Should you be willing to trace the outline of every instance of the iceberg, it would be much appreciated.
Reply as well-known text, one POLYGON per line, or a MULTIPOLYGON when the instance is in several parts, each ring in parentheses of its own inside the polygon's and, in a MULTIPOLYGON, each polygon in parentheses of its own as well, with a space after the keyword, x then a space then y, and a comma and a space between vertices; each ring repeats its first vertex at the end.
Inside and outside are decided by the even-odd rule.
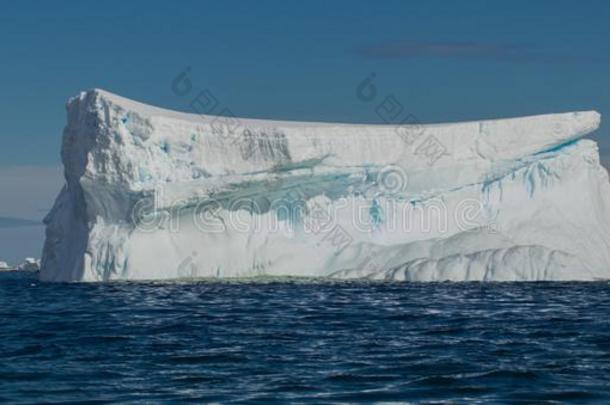
POLYGON ((6 261, 0 261, 0 271, 21 271, 36 272, 40 270, 41 260, 33 258, 28 257, 20 264, 16 266, 10 266, 6 261))
POLYGON ((582 138, 599 127, 600 114, 589 111, 445 124, 371 125, 261 120, 182 113, 143 104, 97 89, 81 93, 67 102, 68 119, 61 152, 66 182, 46 220, 46 236, 39 278, 52 281, 90 281, 278 276, 420 281, 519 281, 608 279, 610 275, 610 185, 607 172, 600 164, 596 142, 582 138))
POLYGON ((17 269, 21 271, 28 271, 32 272, 39 271, 40 269, 41 261, 37 259, 28 257, 29 258, 25 258, 24 262, 17 266, 17 269))

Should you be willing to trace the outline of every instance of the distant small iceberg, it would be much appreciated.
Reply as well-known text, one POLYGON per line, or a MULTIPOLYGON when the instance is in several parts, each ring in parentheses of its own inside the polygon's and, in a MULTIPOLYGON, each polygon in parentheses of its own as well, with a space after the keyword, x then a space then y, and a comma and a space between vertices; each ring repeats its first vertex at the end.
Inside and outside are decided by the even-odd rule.
POLYGON ((41 263, 40 259, 30 258, 25 258, 24 262, 21 263, 17 268, 17 270, 24 271, 39 271, 41 263))
POLYGON ((35 272, 40 270, 40 266, 41 262, 40 259, 30 258, 25 258, 23 262, 16 266, 10 266, 6 261, 0 261, 0 271, 22 271, 35 272))

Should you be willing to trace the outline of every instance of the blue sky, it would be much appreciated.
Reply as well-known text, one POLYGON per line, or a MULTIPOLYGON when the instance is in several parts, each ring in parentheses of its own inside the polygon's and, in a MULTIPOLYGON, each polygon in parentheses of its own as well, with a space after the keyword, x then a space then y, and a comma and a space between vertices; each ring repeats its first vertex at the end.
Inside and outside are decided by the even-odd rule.
MULTIPOLYGON (((0 179, 0 217, 40 220, 61 184, 59 152, 67 98, 84 89, 98 87, 145 102, 180 110, 188 110, 186 102, 171 92, 171 80, 189 65, 194 86, 208 90, 237 116, 282 119, 358 122, 380 122, 373 106, 356 98, 356 86, 373 71, 376 85, 382 95, 393 94, 404 108, 423 122, 454 121, 576 110, 595 109, 610 117, 610 2, 600 1, 412 1, 177 1, 63 1, 55 2, 33 1, 3 2, 0 6, 0 179)), ((23 254, 25 248, 18 248, 0 225, 0 258, 23 254)), ((610 162, 610 140, 605 123, 593 137, 599 141, 604 162, 610 162)))

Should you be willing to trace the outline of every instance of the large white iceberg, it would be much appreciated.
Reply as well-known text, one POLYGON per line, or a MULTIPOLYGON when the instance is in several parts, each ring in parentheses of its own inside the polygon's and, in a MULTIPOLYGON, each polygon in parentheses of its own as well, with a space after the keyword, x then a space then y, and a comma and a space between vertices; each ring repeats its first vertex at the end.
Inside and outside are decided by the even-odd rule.
POLYGON ((598 112, 577 112, 474 122, 426 125, 364 125, 236 119, 174 112, 142 104, 99 90, 91 90, 68 101, 68 123, 64 133, 62 151, 66 183, 45 221, 47 228, 40 277, 49 281, 100 281, 122 279, 166 279, 200 277, 294 276, 424 281, 590 280, 610 278, 610 188, 606 171, 600 164, 596 142, 581 138, 598 127, 600 119, 598 112))

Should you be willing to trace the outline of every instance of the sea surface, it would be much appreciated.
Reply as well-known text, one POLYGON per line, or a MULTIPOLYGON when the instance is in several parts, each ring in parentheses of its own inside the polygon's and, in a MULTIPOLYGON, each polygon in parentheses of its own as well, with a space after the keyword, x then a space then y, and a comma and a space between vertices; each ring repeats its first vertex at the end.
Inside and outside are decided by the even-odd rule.
POLYGON ((610 285, 606 283, 407 283, 317 282, 310 280, 244 280, 235 282, 66 284, 40 283, 33 275, 0 274, 0 403, 66 403, 248 402, 260 403, 417 402, 454 401, 458 403, 531 401, 610 402, 610 285))

